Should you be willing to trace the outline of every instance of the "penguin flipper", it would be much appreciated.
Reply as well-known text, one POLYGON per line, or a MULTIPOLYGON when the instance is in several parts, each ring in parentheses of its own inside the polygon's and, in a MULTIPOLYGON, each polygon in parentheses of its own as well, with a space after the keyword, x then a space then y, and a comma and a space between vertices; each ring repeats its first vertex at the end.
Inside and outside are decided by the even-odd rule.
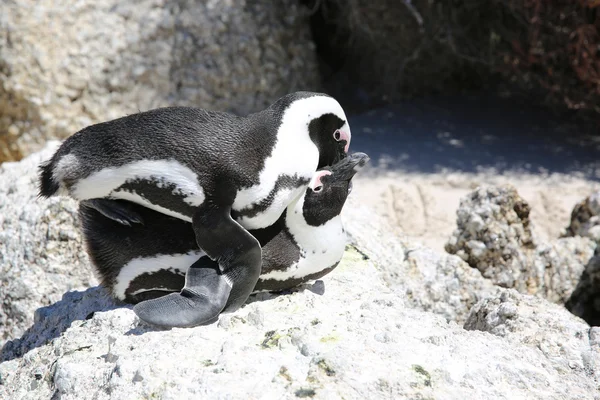
POLYGON ((141 216, 130 207, 126 202, 100 198, 95 199, 90 199, 81 201, 81 205, 94 209, 104 216, 117 222, 123 225, 130 226, 135 223, 143 224, 143 220, 141 216))
POLYGON ((210 259, 217 261, 219 270, 227 280, 231 288, 231 291, 224 312, 233 312, 242 306, 246 301, 256 285, 260 276, 262 264, 262 249, 258 240, 231 217, 231 207, 220 207, 213 203, 207 201, 207 206, 199 208, 193 216, 192 223, 198 245, 210 259))
POLYGON ((209 324, 216 321, 219 315, 226 305, 231 289, 224 276, 219 274, 217 263, 204 256, 190 267, 186 274, 185 286, 180 293, 173 293, 154 299, 143 301, 135 305, 133 309, 140 319, 154 325, 166 327, 189 327, 209 324))

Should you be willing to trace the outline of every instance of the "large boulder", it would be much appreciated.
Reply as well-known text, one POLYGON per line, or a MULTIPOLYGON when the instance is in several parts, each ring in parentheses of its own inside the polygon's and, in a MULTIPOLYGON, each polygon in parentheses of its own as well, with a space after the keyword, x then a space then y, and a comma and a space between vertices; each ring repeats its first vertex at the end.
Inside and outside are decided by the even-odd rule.
POLYGON ((30 399, 143 398, 246 398, 251 397, 380 398, 505 398, 522 397, 550 399, 592 398, 598 385, 596 338, 597 332, 569 313, 556 314, 555 306, 541 300, 537 304, 539 333, 572 344, 573 353, 561 358, 561 352, 545 352, 531 344, 527 336, 497 337, 484 332, 470 332, 460 328, 472 306, 501 291, 457 256, 439 254, 411 241, 351 196, 342 216, 351 240, 341 265, 323 279, 280 295, 264 294, 254 295, 239 311, 221 315, 216 324, 188 329, 158 329, 140 322, 129 306, 115 303, 102 288, 93 287, 83 291, 72 290, 95 285, 79 233, 74 201, 66 198, 36 199, 37 164, 51 155, 58 143, 51 143, 47 148, 16 163, 5 163, 0 169, 0 203, 2 219, 1 266, 3 342, 0 358, 0 398, 30 399), (573 359, 578 362, 573 369, 563 367, 573 359), (581 340, 570 338, 577 333, 581 340), (561 324, 569 329, 556 329, 561 324))
POLYGON ((529 216, 530 208, 527 202, 519 196, 515 188, 509 185, 479 187, 462 199, 457 214, 457 228, 452 234, 445 247, 448 252, 459 256, 498 286, 515 289, 522 293, 541 296, 553 302, 564 304, 570 297, 578 285, 586 266, 594 254, 597 245, 592 239, 578 236, 558 239, 547 243, 537 242, 529 216))
POLYGON ((0 161, 18 159, 34 150, 40 149, 47 138, 63 138, 90 124, 161 106, 172 105, 189 105, 244 114, 261 109, 285 93, 300 89, 317 89, 319 84, 314 48, 303 7, 295 0, 272 2, 267 0, 253 1, 143 0, 134 2, 79 0, 5 0, 0 3, 0 161))
POLYGON ((556 307, 540 299, 535 306, 538 314, 530 325, 535 332, 534 341, 520 329, 507 329, 502 338, 483 332, 465 330, 439 316, 407 307, 402 291, 395 290, 382 279, 374 264, 351 247, 336 271, 314 284, 281 296, 263 294, 235 313, 221 315, 218 323, 197 328, 161 330, 142 324, 129 307, 114 308, 104 302, 104 294, 98 288, 68 295, 61 301, 39 313, 37 321, 22 341, 32 349, 21 358, 8 357, 0 366, 0 397, 19 399, 62 399, 199 398, 231 399, 262 398, 389 398, 408 399, 423 398, 452 399, 463 398, 598 399, 598 344, 595 331, 567 312, 557 313, 556 307), (570 351, 560 352, 561 334, 570 351), (539 349, 537 342, 551 347, 539 349))
POLYGON ((481 301, 472 308, 464 326, 468 330, 477 330, 487 332, 504 338, 514 344, 525 344, 540 351, 549 359, 553 360, 553 366, 559 373, 569 373, 574 370, 590 374, 598 382, 600 378, 600 328, 596 327, 592 328, 584 321, 574 317, 562 306, 551 304, 537 296, 525 295, 512 289, 508 289, 481 301))
POLYGON ((391 225, 388 220, 376 214, 369 208, 361 204, 351 195, 343 211, 344 223, 352 243, 367 257, 371 259, 386 283, 403 293, 407 303, 412 307, 442 315, 448 321, 463 323, 472 305, 483 298, 494 293, 496 288, 491 281, 484 279, 479 271, 470 268, 468 264, 456 256, 436 252, 410 239, 396 226, 391 225))
POLYGON ((570 223, 565 232, 565 236, 577 236, 588 237, 596 242, 600 244, 600 192, 596 192, 586 198, 574 206, 571 215, 570 223))
MULTIPOLYGON (((584 319, 590 324, 596 326, 600 326, 600 252, 597 247, 595 254, 586 265, 583 273, 575 289, 566 303, 566 307, 573 313, 584 319)), ((596 192, 586 198, 577 204, 572 210, 570 224, 566 229, 564 235, 569 239, 588 238, 600 246, 600 192, 596 192)))
POLYGON ((480 187, 463 198, 457 211, 457 228, 452 234, 445 248, 449 253, 458 255, 473 267, 478 269, 485 277, 492 280, 496 284, 503 287, 513 287, 521 282, 527 281, 521 277, 527 273, 527 267, 530 263, 528 251, 533 249, 535 245, 529 217, 530 208, 526 201, 521 198, 514 187, 508 185, 500 187, 480 187))
POLYGON ((86 288, 97 283, 90 268, 80 235, 76 202, 68 198, 56 197, 44 201, 37 197, 37 169, 39 164, 50 156, 59 143, 53 142, 42 152, 34 154, 17 163, 3 163, 0 168, 0 342, 20 336, 33 322, 34 311, 39 307, 46 306, 59 300, 67 290, 86 288))

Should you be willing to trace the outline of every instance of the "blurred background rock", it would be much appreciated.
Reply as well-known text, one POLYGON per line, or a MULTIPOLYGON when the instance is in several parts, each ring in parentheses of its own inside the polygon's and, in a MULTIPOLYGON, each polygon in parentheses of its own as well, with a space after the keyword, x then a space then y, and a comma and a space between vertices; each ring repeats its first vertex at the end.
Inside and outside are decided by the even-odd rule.
POLYGON ((551 2, 540 0, 447 1, 439 0, 303 0, 315 9, 311 24, 327 88, 338 94, 346 92, 359 104, 386 103, 409 97, 443 93, 488 90, 506 95, 525 97, 530 101, 549 106, 560 112, 585 111, 586 116, 597 118, 600 89, 599 29, 598 0, 560 0, 551 2))
POLYGON ((3 0, 0 5, 0 161, 15 160, 41 148, 47 138, 65 138, 88 125, 161 106, 188 105, 243 114, 261 109, 285 93, 303 88, 318 88, 319 79, 315 53, 305 8, 295 0, 272 2, 268 0, 246 1, 143 0, 134 2, 78 0, 3 0))
POLYGON ((349 112, 358 112, 409 98, 477 92, 493 93, 520 99, 526 103, 548 106, 560 115, 581 117, 595 126, 600 108, 599 2, 592 0, 553 1, 533 0, 452 1, 432 0, 287 0, 280 1, 144 0, 133 2, 76 0, 4 0, 0 5, 0 161, 15 160, 41 148, 47 138, 64 138, 87 125, 164 105, 188 105, 243 114, 259 110, 286 92, 303 89, 326 91, 338 98, 349 112))

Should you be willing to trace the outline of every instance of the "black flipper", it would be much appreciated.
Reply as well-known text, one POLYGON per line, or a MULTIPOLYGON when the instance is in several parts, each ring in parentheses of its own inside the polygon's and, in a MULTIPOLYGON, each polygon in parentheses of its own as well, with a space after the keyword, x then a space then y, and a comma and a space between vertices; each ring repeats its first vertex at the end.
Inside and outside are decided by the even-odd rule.
POLYGON ((127 226, 130 226, 135 223, 143 224, 143 218, 136 212, 133 209, 127 202, 123 202, 116 200, 97 198, 98 199, 81 200, 81 205, 94 209, 106 217, 127 226))
POLYGON ((219 268, 231 287, 231 292, 223 311, 232 312, 241 307, 246 301, 253 290, 260 276, 262 264, 262 251, 259 241, 238 223, 231 218, 231 207, 218 207, 214 204, 208 203, 194 214, 192 221, 197 243, 202 250, 213 260, 218 262, 219 268))
POLYGON ((140 319, 148 323, 165 327, 189 327, 209 324, 216 321, 218 316, 224 308, 231 291, 231 287, 223 275, 219 274, 217 263, 204 256, 191 266, 186 275, 185 286, 180 293, 172 293, 168 295, 136 304, 133 309, 140 319))
POLYGON ((244 304, 256 285, 261 271, 262 261, 262 251, 258 240, 231 218, 231 207, 219 207, 209 201, 194 214, 192 223, 198 245, 207 255, 192 265, 187 272, 185 285, 180 293, 175 293, 156 299, 141 302, 134 307, 134 311, 142 320, 159 326, 186 327, 207 324, 216 320, 222 311, 235 311, 244 304))

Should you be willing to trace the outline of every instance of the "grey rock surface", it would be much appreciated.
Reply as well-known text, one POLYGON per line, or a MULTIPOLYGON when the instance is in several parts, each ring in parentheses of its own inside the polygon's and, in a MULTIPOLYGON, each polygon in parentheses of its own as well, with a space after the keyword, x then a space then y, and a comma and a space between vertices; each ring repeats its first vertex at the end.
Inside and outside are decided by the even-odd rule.
MULTIPOLYGON (((566 303, 566 307, 573 313, 583 318, 590 324, 596 326, 600 325, 600 248, 597 247, 595 254, 587 263, 576 288, 566 303)), ((577 204, 572 211, 570 223, 566 230, 564 235, 568 237, 573 236, 569 239, 586 238, 600 246, 600 192, 596 192, 586 198, 577 204)))
POLYGON ((398 227, 392 226, 389 221, 375 214, 350 196, 343 212, 344 224, 351 241, 367 256, 371 259, 387 284, 402 291, 409 305, 415 308, 440 314, 449 321, 462 323, 473 305, 481 299, 494 293, 496 288, 491 281, 484 279, 479 271, 473 269, 457 256, 439 253, 407 238, 398 227))
POLYGON ((457 214, 457 228, 452 234, 445 247, 448 252, 459 256, 498 286, 515 289, 522 293, 542 296, 555 303, 565 303, 578 285, 586 266, 592 257, 597 246, 595 242, 589 238, 579 236, 559 239, 546 243, 537 242, 529 217, 530 207, 511 185, 480 187, 462 199, 457 214))
POLYGON ((575 206, 571 214, 571 221, 565 232, 565 236, 579 236, 588 237, 600 245, 600 192, 596 192, 584 199, 575 206))
POLYGON ((536 271, 537 279, 530 279, 528 288, 531 293, 540 295, 552 302, 563 304, 569 299, 580 282, 585 271, 592 258, 597 247, 596 243, 588 238, 578 236, 570 238, 561 238, 551 242, 541 244, 536 247, 532 271, 536 271))
POLYGON ((552 365, 559 373, 568 374, 574 371, 591 376, 598 382, 600 378, 600 347, 595 338, 591 327, 584 321, 575 317, 562 306, 551 304, 537 296, 525 295, 518 292, 513 289, 506 289, 497 295, 483 300, 473 307, 464 326, 468 330, 477 330, 487 332, 504 338, 511 343, 523 344, 539 350, 551 361, 552 365))
POLYGON ((74 202, 64 198, 36 200, 36 170, 39 162, 49 157, 58 144, 53 144, 18 163, 6 163, 0 168, 1 256, 3 343, 0 358, 0 398, 23 399, 184 398, 392 398, 481 399, 516 398, 563 399, 598 398, 597 352, 600 334, 569 314, 542 300, 527 305, 528 314, 537 309, 535 320, 514 325, 540 328, 535 341, 521 329, 505 329, 505 337, 460 328, 470 308, 480 300, 486 313, 493 314, 494 299, 502 291, 455 255, 440 255, 408 239, 351 197, 342 215, 352 242, 340 266, 319 281, 290 291, 286 295, 262 294, 254 296, 239 311, 221 315, 217 324, 189 329, 162 330, 142 323, 127 305, 117 304, 100 287, 80 291, 68 290, 96 285, 79 236, 74 202), (568 347, 566 354, 558 351, 561 339, 568 347), (549 343, 549 351, 531 345, 549 343))
POLYGON ((534 239, 531 229, 529 217, 530 208, 526 201, 521 198, 512 186, 507 185, 500 187, 481 187, 475 190, 461 200, 457 215, 457 227, 445 247, 447 252, 457 255, 463 259, 471 266, 478 269, 484 277, 490 279, 496 284, 503 287, 515 287, 527 272, 527 266, 531 263, 528 252, 535 247, 534 239))
POLYGON ((3 0, 0 4, 0 161, 14 160, 41 148, 46 138, 63 138, 91 124, 166 105, 188 105, 243 114, 261 109, 285 93, 297 90, 316 90, 320 86, 317 65, 305 7, 293 0, 273 2, 267 0, 251 1, 142 0, 137 2, 78 0, 3 0))
POLYGON ((598 254, 591 258, 586 267, 576 288, 568 300, 565 305, 572 313, 584 319, 591 325, 596 326, 600 326, 600 255, 598 254))
POLYGON ((0 362, 21 357, 33 348, 41 346, 53 339, 58 337, 76 320, 85 320, 91 318, 96 310, 104 311, 121 307, 130 307, 132 306, 117 302, 101 287, 97 286, 83 291, 72 290, 65 293, 60 300, 48 306, 36 309, 33 316, 33 324, 24 332, 23 337, 6 341, 2 347, 0 355, 0 362))
POLYGON ((406 307, 404 296, 386 284, 373 264, 351 247, 338 268, 322 280, 287 295, 261 295, 235 313, 222 315, 216 324, 189 329, 158 330, 141 323, 129 308, 98 310, 104 295, 97 289, 66 297, 38 320, 37 335, 56 336, 43 318, 70 319, 75 308, 97 311, 87 319, 81 319, 82 311, 64 332, 47 344, 36 347, 23 356, 0 364, 0 397, 15 399, 110 399, 150 398, 183 399, 203 397, 218 399, 275 398, 288 399, 300 397, 361 399, 365 398, 508 399, 599 399, 594 342, 585 340, 586 335, 593 338, 597 334, 566 312, 555 318, 555 308, 541 299, 536 306, 541 311, 532 327, 552 326, 553 334, 559 335, 562 328, 547 322, 559 320, 568 326, 562 332, 566 335, 581 333, 582 340, 566 338, 570 351, 566 356, 552 347, 549 352, 527 342, 528 335, 511 336, 509 329, 504 338, 478 331, 468 331, 433 314, 406 307), (590 357, 586 362, 583 353, 590 357))
POLYGON ((0 168, 0 343, 9 338, 17 338, 33 323, 34 311, 38 308, 58 301, 67 290, 80 289, 95 285, 96 281, 91 271, 80 237, 76 203, 68 198, 58 197, 47 200, 37 199, 37 165, 50 156, 57 143, 52 143, 44 151, 32 155, 17 163, 3 163, 0 168))

